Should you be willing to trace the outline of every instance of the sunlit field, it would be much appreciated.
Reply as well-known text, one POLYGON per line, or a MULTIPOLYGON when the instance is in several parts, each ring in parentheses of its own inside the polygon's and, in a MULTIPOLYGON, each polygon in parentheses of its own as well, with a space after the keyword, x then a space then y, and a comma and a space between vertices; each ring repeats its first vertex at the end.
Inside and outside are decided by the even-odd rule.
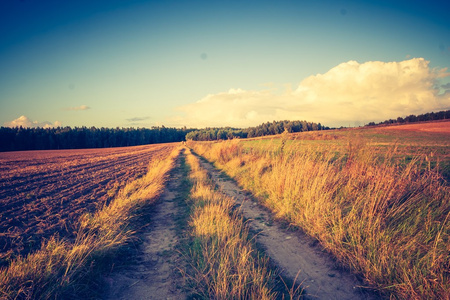
POLYGON ((366 286, 390 297, 405 299, 445 299, 450 297, 449 271, 450 267, 450 194, 448 179, 450 135, 448 131, 449 122, 417 124, 413 126, 380 127, 280 135, 262 139, 225 141, 216 143, 190 142, 189 146, 197 153, 213 162, 252 194, 278 217, 301 229, 319 241, 323 247, 333 255, 343 267, 348 268, 363 276, 366 286))
POLYGON ((151 0, 67 1, 0 0, 0 300, 53 299, 274 299, 450 299, 450 0, 408 1, 289 1, 155 1, 151 0))
POLYGON ((349 148, 363 145, 376 152, 377 154, 384 155, 389 152, 393 157, 401 161, 410 161, 413 157, 433 167, 438 167, 438 171, 448 180, 450 176, 450 121, 437 122, 392 126, 357 128, 325 131, 319 132, 308 132, 285 135, 284 138, 279 137, 266 137, 247 140, 242 144, 244 148, 253 148, 264 147, 268 144, 275 145, 295 146, 302 147, 308 146, 315 147, 317 151, 321 151, 325 149, 331 150, 332 149, 338 152, 344 152, 349 148))

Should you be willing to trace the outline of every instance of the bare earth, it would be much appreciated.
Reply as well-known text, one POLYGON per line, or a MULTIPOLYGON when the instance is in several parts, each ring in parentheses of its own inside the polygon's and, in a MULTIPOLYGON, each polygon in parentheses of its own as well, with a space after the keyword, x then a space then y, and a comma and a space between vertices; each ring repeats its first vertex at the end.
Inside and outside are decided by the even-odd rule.
POLYGON ((446 133, 450 133, 450 121, 444 120, 440 121, 439 121, 424 123, 418 123, 390 126, 380 127, 381 129, 386 130, 397 130, 420 131, 427 132, 446 133))
POLYGON ((0 264, 7 265, 10 258, 17 254, 24 256, 40 248, 42 239, 48 239, 57 233, 62 237, 74 240, 76 237, 74 233, 78 218, 85 213, 96 211, 111 200, 119 189, 124 187, 127 183, 145 174, 151 161, 160 160, 167 156, 176 144, 161 144, 131 147, 92 149, 4 152, 0 153, 0 264))
POLYGON ((110 300, 147 299, 186 299, 186 295, 183 289, 183 282, 178 268, 182 267, 180 264, 180 256, 175 249, 178 239, 176 234, 174 217, 178 212, 178 207, 175 202, 176 200, 180 177, 179 172, 179 165, 176 166, 166 190, 162 196, 154 206, 153 214, 149 217, 150 221, 149 229, 142 238, 143 242, 141 246, 140 253, 136 258, 136 263, 125 270, 114 273, 106 279, 109 285, 107 293, 104 298, 110 300))
POLYGON ((220 173, 209 163, 202 162, 202 166, 208 170, 221 189, 227 194, 235 199, 241 210, 245 218, 249 219, 251 229, 257 232, 257 242, 264 248, 266 253, 270 258, 281 270, 283 276, 293 281, 298 273, 297 283, 301 283, 306 292, 306 299, 375 299, 374 297, 363 293, 360 288, 361 284, 356 278, 347 272, 337 269, 335 265, 328 255, 324 254, 319 248, 311 245, 313 243, 312 239, 299 232, 293 232, 286 229, 282 229, 278 223, 272 223, 270 214, 256 203, 248 199, 240 188, 232 181, 222 179, 220 173))

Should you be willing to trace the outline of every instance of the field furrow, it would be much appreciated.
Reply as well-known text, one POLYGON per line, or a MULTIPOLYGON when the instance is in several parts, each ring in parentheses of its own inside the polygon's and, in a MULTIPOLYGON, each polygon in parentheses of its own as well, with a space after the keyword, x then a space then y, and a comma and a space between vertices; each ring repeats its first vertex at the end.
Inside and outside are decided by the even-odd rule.
POLYGON ((39 247, 43 238, 48 238, 56 233, 67 238, 73 238, 73 226, 81 215, 87 212, 94 212, 109 202, 120 188, 124 187, 126 183, 142 176, 147 172, 149 163, 156 159, 163 159, 173 150, 174 144, 165 144, 122 148, 51 151, 37 151, 6 153, 0 153, 0 265, 6 265, 11 258, 19 255, 25 255, 39 247))

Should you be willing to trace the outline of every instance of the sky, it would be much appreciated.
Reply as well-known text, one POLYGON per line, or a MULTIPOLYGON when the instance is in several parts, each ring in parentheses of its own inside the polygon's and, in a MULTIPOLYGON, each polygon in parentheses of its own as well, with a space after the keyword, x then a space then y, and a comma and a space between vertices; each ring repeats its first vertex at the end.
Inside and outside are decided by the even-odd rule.
POLYGON ((1 0, 0 5, 0 126, 51 127, 55 126, 136 127, 164 126, 169 127, 246 127, 276 120, 304 120, 332 127, 361 125, 397 117, 450 109, 450 2, 430 0, 388 1, 322 1, 318 0, 240 1, 219 1, 67 0, 1 0))

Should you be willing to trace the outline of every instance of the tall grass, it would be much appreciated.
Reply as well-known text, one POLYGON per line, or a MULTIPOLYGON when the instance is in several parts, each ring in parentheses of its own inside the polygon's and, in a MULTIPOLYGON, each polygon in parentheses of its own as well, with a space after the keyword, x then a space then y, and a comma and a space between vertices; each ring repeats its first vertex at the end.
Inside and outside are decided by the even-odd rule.
POLYGON ((192 270, 186 273, 195 295, 205 299, 271 299, 276 296, 271 290, 271 282, 272 275, 267 265, 267 260, 259 256, 249 239, 248 227, 236 211, 233 211, 233 200, 216 189, 206 170, 202 169, 197 158, 188 151, 187 161, 191 168, 190 179, 193 185, 189 200, 192 207, 192 212, 190 218, 191 238, 189 254, 192 270))
POLYGON ((450 299, 450 193, 448 186, 438 173, 421 167, 421 162, 415 159, 406 164, 392 158, 395 149, 382 155, 359 141, 350 140, 346 150, 337 152, 330 146, 321 148, 299 147, 294 144, 287 146, 283 143, 275 145, 264 143, 261 147, 245 148, 237 141, 217 143, 190 143, 196 152, 215 162, 244 187, 252 192, 279 217, 287 220, 317 239, 345 266, 363 275, 367 284, 393 298, 408 299, 450 299))
POLYGON ((87 214, 80 218, 76 239, 73 243, 55 236, 49 240, 42 243, 41 249, 25 257, 20 257, 11 263, 9 267, 0 271, 0 299, 67 299, 94 295, 89 290, 89 278, 96 275, 104 260, 113 256, 120 248, 133 239, 134 232, 130 224, 139 212, 139 209, 152 203, 163 191, 169 173, 175 164, 175 160, 181 148, 177 148, 165 160, 153 161, 149 166, 148 172, 145 176, 126 185, 109 205, 91 215, 87 214))

